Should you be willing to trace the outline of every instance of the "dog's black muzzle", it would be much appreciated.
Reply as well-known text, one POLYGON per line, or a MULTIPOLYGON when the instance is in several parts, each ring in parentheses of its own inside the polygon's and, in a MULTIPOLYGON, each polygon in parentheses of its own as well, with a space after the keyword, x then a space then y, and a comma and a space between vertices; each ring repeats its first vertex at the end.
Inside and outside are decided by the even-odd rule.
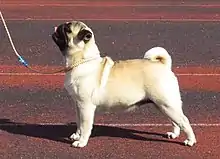
POLYGON ((71 33, 71 28, 70 30, 71 23, 66 23, 59 25, 56 30, 52 35, 52 37, 54 41, 57 45, 63 54, 63 51, 67 49, 68 48, 68 44, 69 40, 67 34, 67 33, 71 33))

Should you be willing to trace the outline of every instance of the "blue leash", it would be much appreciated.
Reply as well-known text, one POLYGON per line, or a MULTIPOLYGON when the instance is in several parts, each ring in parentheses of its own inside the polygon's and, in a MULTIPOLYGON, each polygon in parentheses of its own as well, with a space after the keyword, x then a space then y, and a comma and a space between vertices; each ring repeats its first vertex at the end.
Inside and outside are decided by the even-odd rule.
POLYGON ((24 59, 24 58, 21 57, 23 56, 18 56, 18 61, 26 67, 30 66, 28 64, 24 59))
POLYGON ((25 59, 18 53, 14 45, 10 34, 5 21, 1 11, 0 10, 0 15, 4 26, 8 36, 10 42, 13 49, 15 53, 18 58, 18 61, 27 68, 36 73, 45 74, 54 74, 64 72, 66 72, 72 69, 73 68, 67 67, 69 68, 64 68, 60 70, 52 72, 44 72, 34 69, 31 67, 29 65, 25 59))

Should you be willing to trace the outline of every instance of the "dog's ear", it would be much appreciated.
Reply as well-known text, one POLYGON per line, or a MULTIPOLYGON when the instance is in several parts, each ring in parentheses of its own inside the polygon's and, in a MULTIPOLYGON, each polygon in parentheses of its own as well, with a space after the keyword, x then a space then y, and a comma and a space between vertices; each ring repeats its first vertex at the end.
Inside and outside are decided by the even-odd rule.
POLYGON ((85 43, 88 42, 92 37, 92 33, 88 30, 84 29, 80 31, 79 32, 77 36, 78 39, 82 41, 82 39, 85 43))

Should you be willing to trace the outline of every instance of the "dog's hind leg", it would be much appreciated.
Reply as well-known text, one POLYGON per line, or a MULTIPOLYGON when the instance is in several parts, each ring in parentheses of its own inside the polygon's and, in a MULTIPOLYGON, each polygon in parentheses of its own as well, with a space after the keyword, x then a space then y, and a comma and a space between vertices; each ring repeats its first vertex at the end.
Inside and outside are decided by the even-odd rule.
POLYGON ((173 127, 173 131, 171 132, 167 132, 167 135, 169 139, 173 139, 177 138, 180 134, 180 127, 174 122, 172 122, 173 127))
MULTIPOLYGON (((164 104, 159 106, 162 112, 166 114, 175 124, 179 126, 181 130, 182 130, 186 133, 187 137, 187 138, 184 142, 185 145, 189 146, 193 146, 196 142, 196 140, 195 135, 188 119, 184 114, 182 110, 182 102, 178 102, 174 104, 178 104, 179 103, 181 105, 168 104, 164 104)), ((176 127, 175 130, 178 130, 176 127)))

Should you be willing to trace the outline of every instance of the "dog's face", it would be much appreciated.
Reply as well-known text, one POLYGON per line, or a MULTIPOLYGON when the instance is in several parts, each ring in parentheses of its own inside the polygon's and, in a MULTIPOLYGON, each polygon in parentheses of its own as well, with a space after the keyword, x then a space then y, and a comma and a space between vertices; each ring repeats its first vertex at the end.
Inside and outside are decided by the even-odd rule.
POLYGON ((94 36, 92 30, 86 25, 82 22, 78 21, 71 21, 73 22, 69 22, 62 24, 55 28, 55 32, 53 33, 52 37, 54 41, 57 45, 61 51, 64 56, 71 54, 75 54, 73 53, 79 51, 84 51, 91 42, 94 41, 94 36))

